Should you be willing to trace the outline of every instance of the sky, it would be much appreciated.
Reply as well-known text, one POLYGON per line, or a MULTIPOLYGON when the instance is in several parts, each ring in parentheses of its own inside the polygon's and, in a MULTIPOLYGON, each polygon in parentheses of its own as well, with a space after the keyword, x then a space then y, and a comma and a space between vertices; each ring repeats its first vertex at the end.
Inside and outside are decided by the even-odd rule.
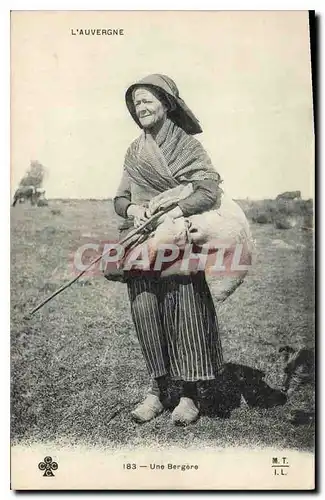
POLYGON ((196 136, 203 144, 224 181, 223 188, 234 198, 272 198, 283 191, 300 189, 304 198, 312 197, 314 192, 314 139, 308 17, 307 11, 123 11, 17 11, 12 13, 11 30, 11 191, 15 189, 32 160, 38 160, 46 167, 47 173, 44 184, 48 198, 106 198, 114 196, 121 176, 126 149, 140 131, 127 111, 124 96, 129 85, 150 73, 164 73, 175 81, 182 97, 200 121, 204 133, 196 136), (112 28, 123 29, 123 36, 91 36, 71 35, 72 31, 88 28, 105 29, 112 28))

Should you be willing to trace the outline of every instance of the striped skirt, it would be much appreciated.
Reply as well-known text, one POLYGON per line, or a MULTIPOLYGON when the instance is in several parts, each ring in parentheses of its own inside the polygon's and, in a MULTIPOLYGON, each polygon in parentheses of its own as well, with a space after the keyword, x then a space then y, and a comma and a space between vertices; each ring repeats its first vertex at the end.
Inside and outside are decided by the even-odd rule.
POLYGON ((223 358, 216 312, 204 272, 200 272, 196 275, 184 276, 175 276, 163 279, 143 276, 130 277, 127 281, 132 316, 138 338, 150 376, 154 378, 167 375, 174 379, 192 382, 202 380, 212 380, 223 369, 223 358))

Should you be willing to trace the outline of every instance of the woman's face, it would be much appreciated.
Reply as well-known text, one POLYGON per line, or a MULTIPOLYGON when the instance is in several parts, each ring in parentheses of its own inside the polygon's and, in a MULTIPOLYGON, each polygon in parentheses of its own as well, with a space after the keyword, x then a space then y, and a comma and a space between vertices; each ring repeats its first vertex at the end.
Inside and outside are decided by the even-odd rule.
POLYGON ((135 90, 133 98, 136 114, 143 128, 147 128, 150 129, 158 123, 164 121, 166 117, 166 109, 164 105, 148 90, 144 88, 140 88, 135 90))

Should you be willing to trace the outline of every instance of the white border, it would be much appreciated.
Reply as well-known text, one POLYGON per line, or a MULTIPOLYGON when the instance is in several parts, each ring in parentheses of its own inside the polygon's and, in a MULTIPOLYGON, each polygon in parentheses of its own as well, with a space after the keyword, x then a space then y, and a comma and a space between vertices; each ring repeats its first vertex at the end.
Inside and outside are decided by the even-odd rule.
MULTIPOLYGON (((323 27, 324 2, 319 0, 313 2, 298 0, 294 2, 287 0, 275 0, 262 2, 233 0, 213 1, 202 0, 198 1, 188 0, 184 3, 179 0, 169 0, 154 3, 150 0, 136 2, 121 0, 114 2, 107 0, 78 1, 68 0, 49 0, 45 3, 39 0, 18 0, 6 1, 2 0, 0 7, 0 50, 1 84, 0 101, 1 117, 0 150, 1 166, 0 203, 1 235, 3 243, 1 247, 1 262, 2 268, 0 300, 1 308, 0 314, 1 322, 1 351, 3 358, 1 364, 2 401, 1 422, 1 481, 0 485, 2 498, 7 498, 13 494, 9 489, 9 416, 10 412, 9 401, 10 348, 9 339, 9 274, 10 258, 9 241, 10 191, 9 187, 10 141, 9 125, 10 119, 10 83, 9 79, 10 71, 9 45, 10 35, 10 10, 306 10, 311 9, 321 16, 319 30, 321 35, 323 27)), ((320 216, 325 212, 322 200, 324 191, 324 175, 320 175, 324 164, 318 164, 320 185, 319 192, 320 203, 318 216, 320 236, 325 234, 325 218, 320 216)), ((320 296, 318 306, 320 320, 318 336, 320 350, 319 361, 325 359, 324 350, 325 342, 321 337, 323 330, 323 302, 320 296)), ((323 113, 322 99, 319 99, 319 135, 316 140, 320 144, 324 143, 323 131, 321 124, 323 113)), ((320 69, 324 68, 324 56, 322 40, 320 35, 318 51, 320 52, 319 57, 320 69)), ((318 386, 323 387, 324 370, 321 370, 322 363, 320 361, 318 386)), ((324 448, 324 432, 319 443, 320 456, 324 448)), ((324 278, 324 268, 318 270, 321 285, 324 278)), ((322 407, 318 415, 318 423, 321 423, 322 407)), ((320 250, 323 246, 323 236, 320 242, 320 250)), ((320 488, 322 485, 321 474, 319 474, 320 488)), ((323 392, 319 390, 318 394, 319 398, 323 392)), ((86 497, 94 497, 89 492, 86 497)), ((321 73, 318 80, 323 81, 321 73)), ((320 84, 317 91, 321 94, 320 84)), ((278 497, 286 496, 281 493, 278 497)), ((322 401, 318 401, 319 408, 322 401)), ((59 495, 65 497, 66 493, 59 495)))
POLYGON ((305 0, 297 0, 293 3, 289 0, 264 0, 263 3, 258 1, 249 1, 243 2, 239 0, 218 0, 217 2, 212 0, 187 0, 186 3, 180 0, 166 0, 163 2, 148 0, 138 0, 136 3, 129 0, 119 0, 118 2, 107 0, 79 0, 49 0, 45 3, 40 0, 11 0, 3 3, 7 9, 16 10, 118 10, 187 10, 255 10, 310 10, 322 11, 322 2, 319 0, 312 2, 305 0))
POLYGON ((2 269, 0 291, 0 320, 1 344, 0 351, 3 356, 0 363, 1 369, 0 379, 1 383, 1 459, 0 463, 1 475, 1 497, 7 498, 9 489, 10 455, 9 441, 10 433, 10 388, 9 384, 10 368, 10 345, 9 330, 10 313, 9 304, 10 290, 9 285, 10 277, 9 273, 10 263, 10 239, 9 232, 10 202, 10 191, 9 187, 10 177, 10 58, 10 46, 9 42, 10 24, 9 13, 2 12, 3 6, 0 6, 0 65, 1 69, 0 114, 0 149, 1 171, 0 194, 1 248, 1 265, 2 269))

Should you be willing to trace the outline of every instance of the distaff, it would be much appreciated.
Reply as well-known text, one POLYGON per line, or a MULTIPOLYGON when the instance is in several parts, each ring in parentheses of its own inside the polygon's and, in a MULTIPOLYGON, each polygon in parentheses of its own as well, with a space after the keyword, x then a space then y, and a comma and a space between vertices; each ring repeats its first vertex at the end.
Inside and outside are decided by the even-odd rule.
MULTIPOLYGON (((175 204, 171 203, 170 205, 160 210, 155 214, 145 220, 119 242, 119 245, 122 246, 129 242, 135 235, 141 234, 151 228, 155 227, 159 219, 169 212, 174 210, 175 204)), ((106 252, 105 252, 95 259, 83 270, 75 277, 67 283, 63 285, 31 310, 25 317, 25 319, 31 319, 32 316, 46 304, 56 296, 62 292, 69 287, 78 280, 106 255, 112 250, 110 249, 106 252)))

